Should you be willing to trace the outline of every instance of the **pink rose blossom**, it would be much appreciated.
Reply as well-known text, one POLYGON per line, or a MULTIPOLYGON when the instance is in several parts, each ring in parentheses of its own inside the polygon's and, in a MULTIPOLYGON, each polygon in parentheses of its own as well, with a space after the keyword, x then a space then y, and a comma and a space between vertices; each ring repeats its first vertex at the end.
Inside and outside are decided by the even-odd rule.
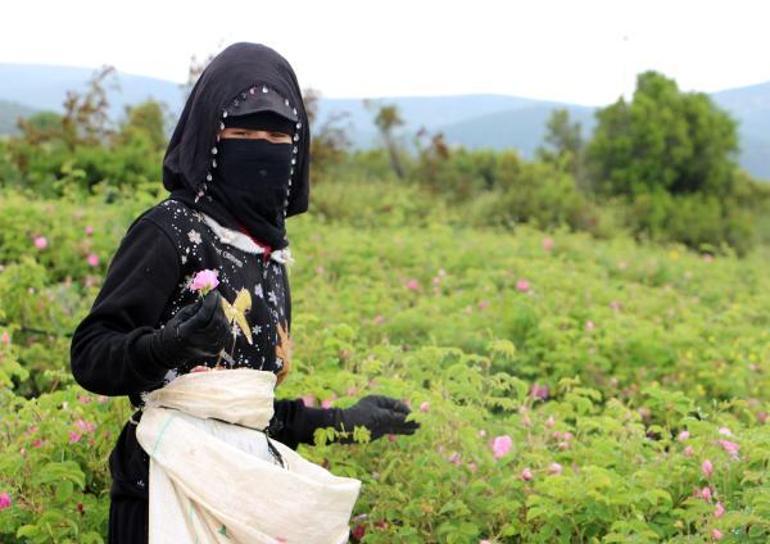
POLYGON ((533 475, 530 469, 531 468, 524 468, 521 472, 520 474, 520 478, 525 481, 530 481, 533 479, 533 475))
POLYGON ((0 494, 0 510, 4 510, 12 506, 12 501, 10 496, 8 492, 4 492, 0 494))
POLYGON ((495 459, 499 459, 507 454, 510 450, 512 446, 512 438, 508 435, 504 435, 495 437, 492 446, 492 448, 495 459))
POLYGON ((75 425, 82 431, 86 433, 92 432, 95 430, 96 426, 94 423, 86 421, 82 419, 75 420, 75 425))
POLYGON ((562 473, 563 467, 558 463, 554 462, 549 465, 549 469, 548 470, 549 474, 555 475, 559 475, 562 473))
POLYGON ((48 246, 48 242, 46 237, 44 236, 38 236, 34 238, 34 244, 36 248, 40 250, 44 249, 48 246))
POLYGON ((93 234, 94 230, 92 226, 91 225, 87 225, 84 230, 84 231, 87 236, 91 236, 93 234))
POLYGON ((6 345, 10 344, 10 336, 7 331, 3 331, 1 338, 0 336, 0 341, 1 343, 6 345))
POLYGON ((90 253, 87 257, 87 261, 90 266, 95 267, 99 265, 99 260, 100 262, 99 256, 93 253, 90 253))
POLYGON ((216 288, 219 284, 218 276, 219 270, 204 269, 196 273, 189 285, 189 289, 192 291, 196 291, 201 292, 205 295, 211 290, 216 288))
POLYGON ((430 405, 428 401, 425 401, 420 404, 419 409, 422 412, 426 413, 429 411, 430 407, 430 405))
POLYGON ((302 400, 305 406, 311 407, 315 407, 316 405, 316 397, 308 394, 309 395, 304 395, 300 397, 302 400))
POLYGON ((549 396, 549 389, 546 385, 542 385, 535 383, 531 385, 530 394, 533 398, 538 398, 542 400, 546 400, 549 396))
POLYGON ((714 540, 720 540, 724 537, 722 533, 719 529, 715 528, 714 527, 711 534, 714 540))
POLYGON ((548 428, 553 428, 555 424, 555 420, 553 416, 549 416, 546 421, 544 425, 548 428))
POLYGON ((38 438, 39 439, 35 439, 32 443, 32 446, 35 448, 39 448, 43 446, 44 445, 44 441, 42 439, 38 438))
POLYGON ((705 487, 701 489, 700 494, 701 498, 708 502, 711 502, 712 498, 712 492, 710 488, 711 487, 705 487))
POLYGON ((516 290, 522 293, 527 293, 530 289, 530 285, 528 281, 524 279, 521 279, 517 281, 516 286, 516 290))
POLYGON ((713 472, 713 465, 711 461, 707 459, 702 462, 701 468, 703 473, 706 478, 710 478, 713 472))
POLYGON ((332 400, 330 399, 323 399, 321 403, 321 407, 325 409, 328 409, 332 407, 332 400))
POLYGON ((688 445, 684 448, 683 453, 686 457, 692 457, 692 456, 694 453, 693 447, 688 445))
POLYGON ((689 431, 683 430, 678 434, 677 438, 680 442, 683 441, 687 440, 690 436, 690 435, 689 431))
POLYGON ((483 310, 487 308, 489 305, 490 304, 488 300, 483 300, 478 303, 478 305, 479 309, 483 310))
POLYGON ((459 466, 461 464, 460 455, 458 452, 453 452, 448 458, 449 461, 454 464, 459 466))
POLYGON ((721 502, 717 502, 714 511, 714 517, 719 518, 720 518, 724 515, 725 511, 725 509, 721 502))
POLYGON ((740 448, 739 444, 726 440, 719 440, 719 443, 728 454, 734 459, 738 459, 739 457, 738 452, 740 448))
POLYGON ((70 431, 69 436, 69 443, 75 443, 79 442, 82 437, 82 435, 81 434, 74 431, 70 431))
POLYGON ((587 320, 585 324, 585 330, 589 331, 593 331, 596 327, 595 323, 591 320, 587 320))
POLYGON ((415 291, 419 290, 420 289, 420 285, 417 279, 411 279, 406 282, 405 287, 410 290, 415 291))
POLYGON ((485 437, 486 435, 486 431, 483 429, 482 429, 478 431, 478 435, 481 437, 485 437))
POLYGON ((718 430, 719 434, 726 436, 732 436, 732 433, 729 428, 725 427, 722 427, 718 430))
POLYGON ((542 247, 545 251, 549 252, 553 250, 554 245, 554 241, 552 238, 548 237, 543 239, 542 243, 542 247))

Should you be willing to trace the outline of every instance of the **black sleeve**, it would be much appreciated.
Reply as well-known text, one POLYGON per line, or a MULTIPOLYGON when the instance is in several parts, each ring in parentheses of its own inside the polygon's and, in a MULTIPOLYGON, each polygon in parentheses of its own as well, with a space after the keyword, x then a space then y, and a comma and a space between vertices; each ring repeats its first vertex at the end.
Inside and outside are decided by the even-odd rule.
MULTIPOLYGON (((271 436, 295 450, 299 443, 314 444, 313 436, 315 429, 321 427, 333 426, 333 422, 335 408, 329 409, 307 407, 301 399, 275 399, 274 404, 274 416, 271 422, 271 436)), ((285 314, 287 318, 287 330, 291 332, 291 300, 290 289, 287 272, 284 267, 285 314)))
POLYGON ((73 334, 70 351, 72 374, 81 386, 94 393, 113 396, 137 393, 160 383, 168 370, 157 362, 157 353, 150 351, 148 342, 136 342, 139 338, 154 331, 165 307, 177 286, 181 269, 180 258, 177 249, 166 232, 154 221, 140 216, 129 228, 110 263, 101 289, 89 313, 79 324, 73 334))

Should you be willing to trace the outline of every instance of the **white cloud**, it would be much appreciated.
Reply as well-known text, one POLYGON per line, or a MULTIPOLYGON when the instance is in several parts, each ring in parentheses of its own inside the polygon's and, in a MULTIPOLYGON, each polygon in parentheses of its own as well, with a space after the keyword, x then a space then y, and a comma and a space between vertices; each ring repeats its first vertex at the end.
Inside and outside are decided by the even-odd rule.
POLYGON ((0 62, 44 63, 96 67, 107 62, 122 71, 180 81, 185 80, 191 54, 203 57, 237 40, 262 42, 281 52, 293 65, 302 86, 314 86, 330 97, 487 93, 506 94, 590 104, 604 104, 633 89, 636 74, 645 69, 656 69, 676 78, 682 88, 711 91, 770 80, 770 63, 766 61, 770 40, 766 27, 770 14, 770 4, 759 0, 675 0, 489 1, 460 2, 425 0, 354 1, 237 2, 219 3, 184 0, 115 2, 73 1, 9 2, 2 10, 3 24, 0 34, 0 62))

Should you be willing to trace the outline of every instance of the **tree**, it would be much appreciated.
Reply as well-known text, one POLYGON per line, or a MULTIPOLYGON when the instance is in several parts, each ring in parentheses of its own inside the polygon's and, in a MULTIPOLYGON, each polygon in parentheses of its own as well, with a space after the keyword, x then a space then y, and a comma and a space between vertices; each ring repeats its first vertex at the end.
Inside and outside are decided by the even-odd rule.
POLYGON ((113 76, 112 89, 119 89, 115 66, 105 65, 94 73, 88 84, 86 93, 81 93, 71 90, 67 91, 64 103, 65 113, 62 122, 64 140, 72 151, 79 144, 95 146, 101 145, 105 139, 114 136, 109 117, 109 104, 104 83, 108 76, 113 76))
POLYGON ((590 162, 600 185, 600 191, 609 194, 632 195, 657 190, 678 194, 701 192, 722 196, 730 194, 735 172, 738 144, 736 123, 726 112, 720 109, 704 93, 682 93, 674 81, 652 71, 638 75, 636 91, 630 104, 621 98, 615 103, 597 112, 597 126, 587 151, 590 162))
MULTIPOLYGON (((394 133, 396 127, 404 125, 404 121, 401 117, 396 105, 383 105, 379 107, 375 116, 374 122, 380 133, 387 149, 392 167, 397 176, 402 180, 405 176, 404 170, 400 160, 398 147, 394 133)), ((372 102, 365 99, 364 106, 371 110, 374 106, 372 102)))
POLYGON ((349 112, 336 112, 329 115, 319 126, 318 110, 321 94, 319 90, 308 88, 303 91, 303 99, 312 135, 310 154, 314 171, 322 173, 327 170, 329 166, 341 162, 351 144, 344 127, 339 124, 349 116, 349 112))
POLYGON ((125 107, 125 119, 121 124, 120 131, 116 138, 116 144, 121 145, 139 137, 146 139, 153 151, 163 150, 167 144, 167 139, 165 131, 165 119, 168 107, 163 103, 153 99, 149 99, 141 103, 125 107))
POLYGON ((582 136, 582 128, 579 122, 571 122, 569 111, 564 108, 553 110, 546 125, 547 131, 544 140, 544 145, 537 148, 537 155, 539 159, 552 164, 572 174, 579 186, 582 187, 584 182, 583 168, 585 143, 582 136))

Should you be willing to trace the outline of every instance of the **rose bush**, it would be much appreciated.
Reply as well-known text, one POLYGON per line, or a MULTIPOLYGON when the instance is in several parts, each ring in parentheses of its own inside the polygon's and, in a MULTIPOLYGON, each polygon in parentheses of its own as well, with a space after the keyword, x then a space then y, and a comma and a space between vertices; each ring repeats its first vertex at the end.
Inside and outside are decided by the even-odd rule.
MULTIPOLYGON (((731 257, 704 258, 677 246, 640 245, 622 236, 599 242, 583 234, 518 228, 515 233, 463 227, 461 222, 378 225, 364 220, 353 224, 314 217, 312 212, 289 221, 289 234, 296 260, 290 271, 293 305, 294 370, 276 392, 279 397, 301 397, 316 405, 346 407, 368 392, 395 396, 409 403, 422 428, 413 436, 398 436, 346 446, 327 443, 328 431, 318 430, 316 447, 301 446, 302 454, 339 474, 358 477, 364 483, 351 525, 354 540, 370 543, 413 542, 767 542, 770 537, 770 426, 770 279, 765 252, 742 259, 731 257)), ((109 479, 106 458, 130 410, 126 399, 92 396, 75 385, 69 373, 69 334, 91 306, 110 258, 130 221, 152 201, 142 196, 115 203, 31 200, 10 192, 0 200, 0 428, 0 542, 102 542, 106 537, 109 479)))

